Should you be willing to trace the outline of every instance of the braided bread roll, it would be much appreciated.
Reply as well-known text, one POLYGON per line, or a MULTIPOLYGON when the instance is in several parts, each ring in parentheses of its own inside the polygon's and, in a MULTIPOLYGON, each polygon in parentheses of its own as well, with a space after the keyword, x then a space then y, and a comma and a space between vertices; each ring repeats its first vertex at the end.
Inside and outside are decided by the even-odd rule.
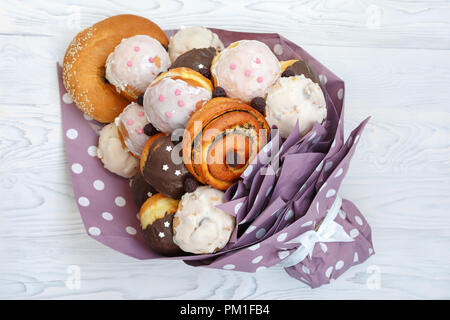
POLYGON ((199 181, 220 190, 225 190, 238 179, 260 150, 266 143, 270 132, 270 128, 263 115, 248 105, 240 101, 229 98, 220 97, 211 99, 202 107, 193 113, 187 124, 182 143, 183 159, 186 167, 191 174, 199 181))

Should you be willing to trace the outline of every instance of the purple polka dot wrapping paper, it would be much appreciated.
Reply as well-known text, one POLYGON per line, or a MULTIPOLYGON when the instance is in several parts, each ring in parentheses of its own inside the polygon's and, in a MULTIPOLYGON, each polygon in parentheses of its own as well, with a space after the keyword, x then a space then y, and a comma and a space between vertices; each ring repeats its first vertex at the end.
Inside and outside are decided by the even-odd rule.
MULTIPOLYGON (((75 105, 63 86, 61 68, 57 66, 60 92, 64 138, 67 162, 71 175, 74 194, 84 226, 89 236, 117 251, 137 259, 179 259, 190 265, 237 271, 253 272, 283 263, 305 243, 296 241, 302 235, 321 231, 321 224, 338 198, 339 188, 348 169, 360 137, 368 119, 364 120, 344 141, 343 105, 345 88, 344 82, 297 45, 277 34, 248 33, 211 29, 218 34, 225 46, 237 40, 252 39, 266 43, 280 60, 300 59, 308 62, 318 75, 327 103, 327 117, 323 124, 316 123, 307 135, 300 137, 296 129, 284 141, 275 133, 238 180, 225 193, 226 202, 218 207, 236 217, 236 227, 227 246, 215 254, 165 257, 152 251, 147 247, 141 234, 138 216, 139 208, 134 204, 128 180, 107 171, 97 156, 98 132, 104 125, 83 114, 75 105)), ((285 267, 287 274, 313 288, 326 284, 337 278, 353 265, 360 264, 374 254, 370 227, 358 208, 348 200, 344 199, 333 221, 349 237, 347 241, 315 241, 307 256, 294 265, 285 267)), ((177 30, 170 30, 165 33, 171 37, 177 30)))

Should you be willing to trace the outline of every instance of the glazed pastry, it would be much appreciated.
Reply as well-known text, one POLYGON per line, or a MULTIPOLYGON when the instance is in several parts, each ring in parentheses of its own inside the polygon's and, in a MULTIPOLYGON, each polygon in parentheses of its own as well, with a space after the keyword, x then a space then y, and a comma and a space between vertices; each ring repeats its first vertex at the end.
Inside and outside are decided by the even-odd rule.
POLYGON ((234 99, 220 97, 211 99, 200 109, 193 114, 187 124, 182 143, 183 155, 183 160, 187 169, 197 180, 204 184, 208 184, 217 189, 222 190, 226 189, 237 180, 267 141, 270 128, 264 117, 252 107, 234 99), (201 128, 197 125, 201 123, 201 128))
POLYGON ((184 182, 190 175, 183 163, 181 156, 179 153, 179 146, 172 142, 169 136, 159 133, 149 138, 143 149, 142 155, 140 161, 140 171, 146 181, 154 187, 158 192, 175 199, 180 199, 184 192, 184 182))
POLYGON ((196 109, 197 103, 208 100, 211 98, 213 88, 211 82, 199 73, 189 68, 176 68, 162 74, 155 79, 147 89, 144 96, 144 110, 147 117, 150 122, 158 131, 169 134, 175 130, 184 128, 192 112, 196 109))
POLYGON ((148 198, 157 193, 156 189, 155 189, 148 183, 147 182, 139 171, 138 172, 131 180, 130 178, 130 185, 133 199, 137 207, 140 208, 142 205, 148 198))
POLYGON ((191 193, 184 194, 179 204, 173 220, 174 241, 183 251, 198 254, 213 253, 223 248, 228 242, 235 225, 235 218, 220 209, 216 208, 217 205, 224 203, 224 193, 208 186, 201 186, 191 193))
POLYGON ((233 43, 217 55, 213 60, 211 68, 211 73, 215 86, 223 87, 228 97, 239 99, 247 103, 257 96, 265 98, 268 88, 281 76, 281 69, 279 61, 266 44, 256 40, 242 40, 233 43))
POLYGON ((194 70, 198 72, 207 78, 211 79, 210 69, 212 60, 216 54, 216 49, 212 47, 208 47, 210 48, 193 49, 184 53, 177 58, 173 63, 170 68, 170 69, 182 67, 186 67, 194 70))
POLYGON ((109 55, 106 61, 106 69, 105 78, 116 88, 117 92, 131 101, 135 101, 138 96, 143 93, 147 87, 156 77, 159 73, 167 71, 170 65, 170 59, 168 54, 160 42, 146 35, 137 35, 132 37, 122 40, 109 55))
POLYGON ((218 50, 222 50, 224 48, 223 44, 217 35, 204 27, 195 26, 193 27, 188 27, 180 29, 175 35, 170 38, 168 48, 169 53, 171 61, 173 62, 182 54, 192 49, 201 48, 207 48, 212 47, 218 50))
POLYGON ((286 138, 294 128, 298 119, 300 133, 302 137, 310 130, 315 122, 321 123, 326 118, 327 114, 326 102, 322 91, 319 85, 303 75, 290 77, 282 77, 269 89, 266 101, 266 119, 271 126, 276 125, 282 138, 286 138))
POLYGON ((320 82, 318 76, 306 61, 298 60, 289 60, 285 61, 281 61, 280 63, 282 71, 282 77, 287 77, 301 75, 303 74, 305 77, 310 79, 315 83, 320 84, 320 82))
POLYGON ((117 127, 113 122, 103 127, 100 132, 97 150, 97 155, 107 170, 125 178, 130 178, 138 172, 139 164, 139 160, 132 156, 124 147, 120 139, 117 127))
POLYGON ((116 125, 117 125, 120 137, 127 149, 134 155, 139 158, 141 154, 143 147, 148 139, 148 137, 144 131, 145 126, 149 123, 145 115, 143 107, 136 103, 132 103, 127 106, 115 121, 116 125))
POLYGON ((70 43, 64 57, 62 74, 65 88, 79 109, 87 115, 100 122, 111 123, 129 103, 129 100, 118 94, 105 78, 105 63, 108 56, 120 42, 124 38, 128 38, 138 34, 150 36, 164 45, 168 45, 168 40, 164 33, 156 24, 145 18, 133 15, 118 15, 103 20, 80 32, 70 43))
POLYGON ((153 250, 165 256, 173 256, 182 253, 178 246, 173 242, 173 219, 178 206, 178 200, 175 200, 158 193, 147 199, 140 209, 139 215, 142 233, 146 243, 153 250))

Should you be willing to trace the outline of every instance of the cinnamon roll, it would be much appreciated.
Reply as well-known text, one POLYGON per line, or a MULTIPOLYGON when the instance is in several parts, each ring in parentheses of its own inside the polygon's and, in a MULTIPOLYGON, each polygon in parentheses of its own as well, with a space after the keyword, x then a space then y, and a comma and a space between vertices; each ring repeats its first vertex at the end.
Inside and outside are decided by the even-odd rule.
POLYGON ((199 181, 220 190, 225 190, 237 180, 267 141, 270 128, 263 115, 245 103, 231 98, 218 97, 208 101, 192 115, 187 124, 182 143, 183 160, 188 171, 199 181))

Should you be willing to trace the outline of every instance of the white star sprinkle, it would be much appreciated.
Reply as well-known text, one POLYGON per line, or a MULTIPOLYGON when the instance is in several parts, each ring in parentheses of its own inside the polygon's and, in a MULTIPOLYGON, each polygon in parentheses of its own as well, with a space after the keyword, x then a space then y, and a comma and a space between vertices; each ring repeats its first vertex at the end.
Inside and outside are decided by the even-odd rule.
POLYGON ((206 67, 202 64, 198 64, 198 68, 203 69, 201 68, 205 68, 206 67))
POLYGON ((172 147, 171 146, 167 146, 166 149, 168 152, 172 151, 172 147))
POLYGON ((181 172, 180 170, 176 170, 175 173, 176 176, 178 176, 182 173, 181 172))
POLYGON ((164 164, 162 168, 162 170, 167 171, 169 168, 169 166, 165 164, 164 164))
POLYGON ((165 237, 165 234, 162 232, 161 232, 157 235, 161 238, 165 237))
POLYGON ((152 194, 151 192, 148 192, 147 195, 149 198, 153 195, 152 194))
POLYGON ((169 226, 170 228, 170 224, 167 220, 165 223, 164 221, 164 226, 168 228, 169 226))

